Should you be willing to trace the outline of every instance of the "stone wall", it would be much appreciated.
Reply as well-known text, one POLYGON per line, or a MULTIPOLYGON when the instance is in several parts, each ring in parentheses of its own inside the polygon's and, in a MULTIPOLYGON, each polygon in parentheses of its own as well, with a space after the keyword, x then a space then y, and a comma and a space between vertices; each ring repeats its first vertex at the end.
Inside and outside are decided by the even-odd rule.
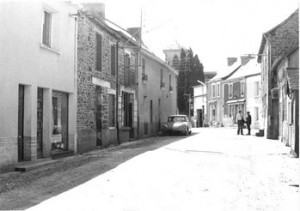
MULTIPOLYGON (((109 109, 116 109, 109 105, 109 94, 113 94, 116 95, 117 91, 116 76, 111 74, 111 46, 116 45, 117 41, 116 36, 107 28, 95 20, 81 13, 80 17, 78 19, 78 77, 77 81, 78 95, 77 125, 78 131, 78 145, 79 151, 87 151, 96 148, 96 137, 101 136, 103 146, 106 146, 117 143, 116 138, 116 130, 109 127, 109 109), (102 67, 101 71, 96 69, 96 32, 102 35, 102 67), (101 94, 101 134, 96 134, 96 114, 97 110, 96 105, 97 101, 96 97, 96 88, 100 90, 101 94)), ((135 72, 135 67, 136 61, 135 52, 123 49, 119 46, 118 51, 118 67, 119 65, 118 80, 119 86, 124 86, 125 82, 124 67, 124 57, 126 53, 130 53, 131 71, 135 72)), ((118 102, 119 113, 118 118, 119 122, 122 121, 122 94, 119 90, 118 102)), ((135 93, 135 86, 127 87, 131 92, 135 93)), ((121 46, 127 43, 121 40, 118 44, 121 46)))
POLYGON ((1 137, 0 140, 0 173, 1 173, 12 170, 14 166, 18 161, 18 143, 17 138, 9 138, 1 137))

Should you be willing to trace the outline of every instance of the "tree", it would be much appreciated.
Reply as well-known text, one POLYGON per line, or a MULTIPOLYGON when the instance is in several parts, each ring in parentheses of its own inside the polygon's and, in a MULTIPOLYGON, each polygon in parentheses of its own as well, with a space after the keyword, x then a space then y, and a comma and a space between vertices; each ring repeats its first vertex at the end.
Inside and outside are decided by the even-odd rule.
POLYGON ((179 112, 180 113, 188 115, 189 113, 189 100, 194 98, 193 97, 193 86, 199 85, 198 80, 204 82, 204 77, 203 66, 198 57, 198 55, 194 55, 193 51, 191 48, 187 50, 181 49, 181 51, 179 65, 178 85, 177 96, 177 100, 179 112))

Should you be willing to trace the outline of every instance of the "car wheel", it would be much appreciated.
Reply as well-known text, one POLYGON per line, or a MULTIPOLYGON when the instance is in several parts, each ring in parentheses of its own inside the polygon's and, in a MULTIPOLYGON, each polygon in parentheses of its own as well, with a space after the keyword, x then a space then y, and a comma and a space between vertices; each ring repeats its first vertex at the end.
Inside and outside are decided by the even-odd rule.
POLYGON ((189 131, 187 126, 185 133, 186 137, 187 136, 189 135, 189 131))

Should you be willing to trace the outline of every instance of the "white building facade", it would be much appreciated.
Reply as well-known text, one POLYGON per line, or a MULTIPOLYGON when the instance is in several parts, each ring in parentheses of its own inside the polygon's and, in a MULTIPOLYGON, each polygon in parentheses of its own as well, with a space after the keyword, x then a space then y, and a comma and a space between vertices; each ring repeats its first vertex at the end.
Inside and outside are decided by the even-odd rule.
POLYGON ((197 127, 203 127, 208 126, 207 113, 207 88, 205 83, 201 82, 200 81, 200 85, 196 86, 193 87, 194 93, 193 103, 194 117, 194 126, 197 127))
POLYGON ((0 19, 2 27, 0 41, 1 50, 0 55, 0 95, 1 99, 0 106, 0 172, 13 168, 18 162, 34 160, 41 158, 50 157, 57 152, 69 151, 76 152, 76 41, 76 22, 72 14, 77 13, 77 8, 66 1, 37 1, 15 2, 5 1, 0 3, 0 19))

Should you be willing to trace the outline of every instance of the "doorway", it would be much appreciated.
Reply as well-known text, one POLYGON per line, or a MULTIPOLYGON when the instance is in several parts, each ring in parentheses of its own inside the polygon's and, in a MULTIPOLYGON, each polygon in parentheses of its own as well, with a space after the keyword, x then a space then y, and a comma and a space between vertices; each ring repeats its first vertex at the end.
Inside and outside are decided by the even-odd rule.
POLYGON ((37 158, 42 158, 43 156, 43 90, 42 88, 38 88, 37 93, 37 158))
POLYGON ((25 89, 24 85, 19 85, 18 98, 18 161, 24 161, 24 87, 25 89))
POLYGON ((130 128, 130 132, 129 137, 132 138, 134 137, 133 117, 133 94, 127 93, 128 92, 124 92, 122 93, 123 97, 123 102, 124 116, 124 120, 123 125, 130 128))
POLYGON ((101 92, 101 88, 100 86, 96 86, 96 138, 97 136, 96 145, 98 146, 102 146, 102 125, 101 110, 102 106, 101 99, 102 95, 101 92))
POLYGON ((196 124, 198 124, 195 126, 199 127, 203 127, 203 110, 201 109, 197 109, 197 120, 196 124))

